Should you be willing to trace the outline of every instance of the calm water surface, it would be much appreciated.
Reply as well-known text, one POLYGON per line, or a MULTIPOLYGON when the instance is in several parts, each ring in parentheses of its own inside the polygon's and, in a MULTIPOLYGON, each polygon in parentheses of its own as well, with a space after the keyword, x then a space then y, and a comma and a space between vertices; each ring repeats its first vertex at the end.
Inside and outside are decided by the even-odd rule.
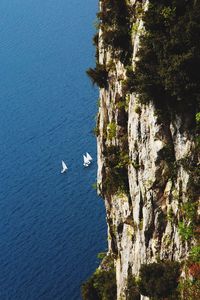
POLYGON ((84 71, 93 64, 93 50, 91 41, 94 30, 92 26, 97 8, 97 0, 0 0, 0 7, 0 200, 0 300, 36 300, 40 299, 55 300, 80 300, 80 283, 88 277, 98 264, 96 254, 106 248, 106 227, 104 217, 104 208, 102 200, 97 197, 95 191, 90 187, 96 178, 96 143, 91 131, 94 126, 94 117, 96 110, 97 91, 92 87, 84 71), (89 150, 95 159, 94 165, 87 169, 82 168, 82 153, 89 150), (66 161, 69 167, 67 174, 60 175, 61 159, 66 161))

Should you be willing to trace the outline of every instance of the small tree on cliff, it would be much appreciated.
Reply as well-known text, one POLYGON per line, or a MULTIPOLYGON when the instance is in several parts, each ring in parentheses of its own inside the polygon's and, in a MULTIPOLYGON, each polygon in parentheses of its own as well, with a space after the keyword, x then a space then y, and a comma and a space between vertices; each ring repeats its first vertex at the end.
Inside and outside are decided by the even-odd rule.
POLYGON ((154 263, 147 265, 142 265, 141 269, 140 270, 140 275, 139 290, 142 295, 150 297, 153 297, 153 299, 162 299, 166 297, 169 297, 174 294, 178 286, 178 281, 180 274, 180 267, 179 263, 175 262, 171 262, 166 262, 154 263))

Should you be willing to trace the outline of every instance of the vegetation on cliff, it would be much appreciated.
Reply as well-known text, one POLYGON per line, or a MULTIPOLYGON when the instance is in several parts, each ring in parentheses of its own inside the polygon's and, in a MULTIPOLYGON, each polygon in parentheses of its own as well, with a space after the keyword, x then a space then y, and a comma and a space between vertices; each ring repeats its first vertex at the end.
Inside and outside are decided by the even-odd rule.
POLYGON ((149 297, 155 299, 161 299, 171 297, 176 295, 178 299, 178 296, 176 290, 178 286, 178 282, 180 274, 180 265, 176 262, 170 262, 169 261, 165 262, 154 263, 147 265, 142 265, 140 271, 139 290, 141 294, 149 297))
POLYGON ((127 167, 128 169, 129 158, 127 153, 119 150, 121 149, 117 146, 107 146, 104 155, 105 153, 106 161, 105 160, 106 168, 106 179, 104 183, 105 190, 104 188, 103 193, 106 195, 113 194, 119 192, 123 192, 128 193, 129 189, 128 178, 128 172, 127 167))
MULTIPOLYGON (((129 186, 128 169, 130 165, 134 166, 136 177, 138 171, 143 167, 137 155, 131 160, 129 156, 128 142, 127 113, 127 101, 132 93, 138 94, 137 102, 134 108, 135 113, 140 117, 141 107, 150 102, 156 107, 156 118, 168 128, 178 114, 182 121, 180 133, 186 131, 188 135, 195 136, 193 152, 182 159, 177 160, 172 137, 159 153, 159 160, 166 163, 168 170, 168 179, 172 184, 172 190, 170 201, 176 200, 177 208, 176 216, 172 207, 162 212, 160 222, 164 227, 168 223, 176 230, 181 245, 189 255, 187 259, 181 263, 157 260, 154 264, 143 264, 138 278, 133 276, 131 270, 127 277, 126 300, 140 300, 140 294, 147 296, 153 300, 163 299, 172 300, 191 300, 200 299, 200 249, 198 245, 200 232, 198 210, 200 190, 200 174, 199 161, 200 139, 200 78, 199 74, 200 64, 200 2, 195 0, 159 0, 150 0, 148 11, 143 10, 142 1, 137 1, 131 6, 129 1, 101 0, 101 12, 97 14, 100 31, 100 36, 95 35, 94 40, 96 47, 96 67, 87 72, 93 82, 101 88, 106 88, 105 95, 109 90, 110 104, 115 109, 111 118, 105 122, 105 126, 102 133, 103 139, 102 153, 104 157, 102 191, 102 195, 108 198, 112 195, 119 193, 129 194, 129 186), (133 39, 139 31, 137 18, 144 20, 145 31, 140 32, 140 46, 134 67, 132 63, 133 39), (114 101, 112 92, 113 82, 118 75, 115 68, 118 61, 122 62, 127 75, 117 79, 122 92, 119 96, 117 92, 114 101), (181 190, 177 188, 177 179, 179 170, 186 171, 189 179, 187 186, 187 194, 184 199, 181 190), (100 39, 102 49, 109 52, 109 63, 105 54, 103 58, 104 64, 100 66, 98 62, 99 48, 100 39), (120 114, 124 117, 118 118, 120 114)), ((113 263, 112 268, 100 268, 94 274, 82 287, 83 300, 106 300, 110 299, 116 300, 115 267, 113 263)), ((121 254, 115 239, 116 232, 124 226, 123 222, 118 226, 113 225, 112 219, 107 216, 107 220, 112 237, 111 243, 115 241, 111 247, 115 258, 121 254)), ((163 242, 164 246, 171 243, 169 234, 163 242)), ((143 228, 143 220, 140 221, 139 228, 143 228)), ((137 142, 134 151, 138 152, 137 142)), ((96 134, 100 134, 97 127, 96 134)))
MULTIPOLYGON (((180 279, 180 266, 179 262, 161 261, 157 263, 147 264, 143 264, 138 278, 133 277, 130 270, 129 274, 126 292, 126 300, 140 300, 140 296, 141 294, 148 297, 152 300, 164 300, 162 299, 171 300, 194 300, 199 299, 200 293, 200 269, 198 263, 189 264, 185 270, 191 279, 180 279)), ((82 294, 83 300, 116 300, 117 291, 116 288, 116 275, 113 260, 110 256, 106 256, 101 265, 90 278, 82 286, 82 294)))
POLYGON ((106 88, 108 83, 107 82, 108 76, 108 72, 105 66, 98 63, 97 63, 95 67, 96 68, 90 68, 87 70, 87 74, 91 79, 93 84, 95 84, 101 88, 106 88))
POLYGON ((82 285, 81 292, 83 300, 112 300, 116 299, 117 292, 116 283, 116 276, 113 259, 109 256, 105 256, 102 261, 101 265, 89 279, 82 285))
POLYGON ((99 20, 99 26, 102 31, 102 36, 101 36, 103 43, 105 49, 108 48, 110 49, 113 56, 118 58, 122 60, 123 62, 127 62, 130 57, 132 53, 131 32, 131 18, 132 12, 131 7, 126 0, 101 0, 101 12, 98 13, 97 16, 99 20))
POLYGON ((199 74, 200 64, 200 21, 200 2, 192 0, 172 0, 163 0, 159 1, 155 0, 150 0, 148 11, 144 15, 145 34, 141 38, 140 42, 141 46, 138 55, 139 59, 136 64, 135 72, 131 74, 131 79, 132 85, 130 89, 140 95, 140 99, 146 102, 152 100, 162 108, 173 107, 173 109, 185 110, 189 109, 198 112, 200 104, 200 78, 199 74))
MULTIPOLYGON (((112 54, 112 58, 117 58, 126 64, 130 63, 132 52, 131 29, 131 22, 133 11, 130 4, 125 0, 101 0, 101 11, 97 15, 97 22, 96 26, 98 30, 101 29, 101 40, 103 44, 104 49, 109 50, 112 54)), ((101 88, 107 88, 108 80, 108 74, 110 67, 105 65, 101 65, 98 63, 99 53, 98 45, 99 41, 98 33, 94 35, 93 42, 96 47, 96 64, 95 68, 90 68, 87 70, 87 74, 90 78, 94 84, 101 88)))

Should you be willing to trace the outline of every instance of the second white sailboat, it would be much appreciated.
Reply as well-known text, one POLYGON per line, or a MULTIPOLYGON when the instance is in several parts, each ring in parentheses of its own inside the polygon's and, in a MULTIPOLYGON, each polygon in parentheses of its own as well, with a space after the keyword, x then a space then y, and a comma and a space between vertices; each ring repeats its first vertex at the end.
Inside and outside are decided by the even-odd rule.
POLYGON ((83 156, 83 165, 86 167, 88 167, 90 163, 89 159, 84 155, 83 156))

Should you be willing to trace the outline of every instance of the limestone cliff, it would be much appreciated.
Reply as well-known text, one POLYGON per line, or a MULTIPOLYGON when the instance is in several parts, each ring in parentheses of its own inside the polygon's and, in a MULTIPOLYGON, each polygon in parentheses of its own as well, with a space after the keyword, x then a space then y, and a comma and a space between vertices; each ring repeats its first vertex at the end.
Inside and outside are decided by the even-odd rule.
MULTIPOLYGON (((192 221, 186 211, 187 204, 193 197, 196 206, 199 196, 199 178, 196 174, 199 167, 199 153, 196 146, 196 133, 191 128, 191 113, 187 111, 181 114, 172 112, 165 116, 151 99, 147 102, 142 102, 139 95, 134 92, 127 91, 128 77, 128 65, 134 70, 138 59, 137 54, 140 47, 140 36, 144 35, 143 16, 148 7, 148 1, 135 1, 128 2, 130 12, 126 19, 128 23, 132 46, 129 50, 129 63, 126 62, 127 57, 123 56, 120 47, 112 47, 106 39, 105 29, 106 15, 110 13, 105 1, 100 2, 101 21, 99 26, 98 49, 97 57, 99 65, 103 65, 107 73, 107 81, 100 89, 100 100, 97 124, 98 168, 97 186, 99 192, 105 201, 108 230, 108 251, 114 258, 116 270, 117 288, 117 300, 127 299, 128 288, 127 284, 129 275, 138 276, 141 264, 155 262, 159 259, 164 260, 183 261, 187 259, 190 250, 197 242, 196 236, 189 234, 190 225, 192 221)), ((114 24, 106 24, 111 28, 114 24)), ((141 299, 149 299, 142 296, 141 299)))

